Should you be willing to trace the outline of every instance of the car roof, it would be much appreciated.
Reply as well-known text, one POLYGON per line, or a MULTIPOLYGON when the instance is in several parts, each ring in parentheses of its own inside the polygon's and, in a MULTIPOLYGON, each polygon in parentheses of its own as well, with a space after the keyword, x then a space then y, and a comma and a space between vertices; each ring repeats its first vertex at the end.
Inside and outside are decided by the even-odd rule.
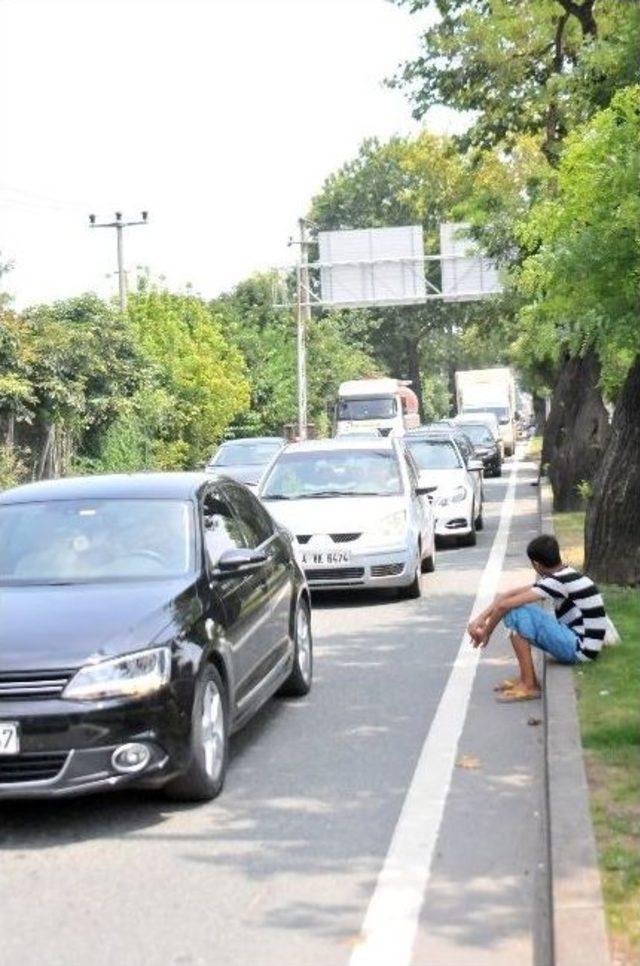
POLYGON ((176 499, 183 500, 195 498, 202 486, 211 482, 211 475, 194 472, 170 472, 160 473, 151 472, 145 473, 97 475, 66 478, 29 483, 0 493, 0 504, 13 504, 56 500, 95 499, 176 499))
POLYGON ((263 437, 247 437, 225 440, 221 442, 220 446, 231 445, 249 445, 257 443, 280 443, 284 444, 286 441, 283 437, 269 436, 265 436, 263 437))
POLYGON ((441 426, 433 429, 426 428, 413 430, 406 433, 404 438, 406 441, 415 440, 420 440, 453 441, 456 433, 452 427, 441 426))
POLYGON ((392 437, 375 437, 365 438, 358 436, 352 440, 347 433, 346 435, 329 439, 313 440, 288 444, 284 449, 284 453, 297 452, 315 452, 349 450, 393 450, 395 445, 392 437))

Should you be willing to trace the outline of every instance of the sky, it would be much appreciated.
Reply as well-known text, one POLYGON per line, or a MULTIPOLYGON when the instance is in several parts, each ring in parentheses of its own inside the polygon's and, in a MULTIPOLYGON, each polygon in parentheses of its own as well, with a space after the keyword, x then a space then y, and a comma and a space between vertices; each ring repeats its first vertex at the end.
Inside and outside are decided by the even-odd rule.
MULTIPOLYGON (((149 224, 125 232, 125 263, 132 283, 141 264, 178 290, 190 285, 205 297, 213 297, 256 271, 289 264, 296 254, 286 243, 328 174, 353 157, 364 137, 415 133, 419 128, 402 93, 382 87, 382 80, 418 51, 418 32, 426 21, 384 0, 0 0, 0 128, 4 148, 0 157, 0 258, 15 265, 2 281, 18 308, 94 290, 106 296, 117 292, 115 232, 110 229, 89 230, 88 214, 110 222, 118 209, 131 221, 148 209, 149 224)), ((444 132, 460 130, 461 120, 443 108, 426 119, 429 129, 444 132)))

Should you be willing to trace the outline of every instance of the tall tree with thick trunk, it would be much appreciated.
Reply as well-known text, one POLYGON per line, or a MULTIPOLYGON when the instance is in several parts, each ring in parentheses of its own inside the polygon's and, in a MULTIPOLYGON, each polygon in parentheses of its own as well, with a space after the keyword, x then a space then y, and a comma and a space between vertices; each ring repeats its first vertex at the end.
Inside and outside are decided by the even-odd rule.
MULTIPOLYGON (((440 104, 474 113, 474 120, 461 140, 464 145, 480 148, 500 147, 509 151, 522 135, 535 135, 550 164, 556 166, 568 131, 608 104, 618 88, 636 82, 640 18, 637 4, 607 0, 543 0, 395 0, 413 12, 425 10, 437 15, 422 36, 420 57, 404 65, 392 83, 407 89, 417 117, 423 117, 431 107, 440 104)), ((590 420, 579 419, 579 409, 562 397, 553 399, 551 418, 545 430, 544 447, 547 461, 551 463, 555 498, 561 504, 572 503, 574 480, 592 464, 593 439, 589 433, 590 420)), ((545 362, 560 350, 561 370, 555 383, 560 391, 566 389, 571 377, 568 358, 579 358, 585 347, 560 328, 545 362)), ((586 397, 594 401, 600 388, 593 380, 597 367, 585 366, 581 374, 586 397)), ((500 234, 500 225, 489 209, 486 220, 491 228, 492 219, 500 234)), ((525 255, 536 250, 521 244, 525 255)), ((568 329, 581 324, 575 318, 568 329)), ((546 187, 553 191, 553 180, 546 187)))
MULTIPOLYGON (((529 244, 538 250, 523 265, 521 283, 531 301, 523 315, 523 325, 541 341, 555 337, 571 347, 574 355, 588 347, 582 366, 597 353, 602 369, 600 379, 612 397, 618 396, 613 425, 596 473, 586 532, 587 564, 600 579, 615 579, 627 583, 640 583, 640 555, 638 551, 640 447, 640 296, 640 151, 640 84, 617 93, 610 106, 569 136, 558 171, 556 195, 533 208, 528 224, 529 244)), ((590 405, 576 409, 575 417, 586 425, 587 434, 599 435, 597 409, 590 405)), ((574 408, 577 396, 586 394, 588 385, 597 379, 599 369, 593 362, 591 375, 584 379, 576 372, 570 391, 574 408)), ((556 455, 574 444, 570 436, 565 436, 555 451, 556 455)), ((558 424, 549 418, 549 433, 558 433, 558 424)))
POLYGON ((543 465, 549 463, 549 476, 554 496, 554 510, 561 511, 582 509, 583 501, 579 484, 592 481, 601 462, 609 436, 609 418, 598 386, 601 369, 598 357, 593 350, 589 350, 582 356, 571 356, 561 365, 554 389, 552 405, 545 428, 541 460, 543 465), (571 427, 574 431, 569 433, 566 427, 571 427))
POLYGON ((638 355, 628 374, 615 410, 609 444, 594 481, 594 492, 588 508, 586 526, 586 569, 597 581, 636 586, 640 584, 640 355, 638 355))

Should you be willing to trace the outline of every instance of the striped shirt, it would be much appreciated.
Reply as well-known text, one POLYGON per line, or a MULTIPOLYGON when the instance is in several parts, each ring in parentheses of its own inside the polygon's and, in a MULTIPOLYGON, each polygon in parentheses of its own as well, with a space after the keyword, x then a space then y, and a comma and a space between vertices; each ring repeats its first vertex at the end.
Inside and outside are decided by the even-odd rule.
POLYGON ((539 596, 548 598, 552 601, 557 619, 571 629, 578 636, 577 649, 587 657, 593 659, 597 657, 603 645, 607 627, 606 615, 602 597, 597 587, 589 577, 570 567, 564 567, 552 574, 540 577, 533 585, 533 589, 539 596))

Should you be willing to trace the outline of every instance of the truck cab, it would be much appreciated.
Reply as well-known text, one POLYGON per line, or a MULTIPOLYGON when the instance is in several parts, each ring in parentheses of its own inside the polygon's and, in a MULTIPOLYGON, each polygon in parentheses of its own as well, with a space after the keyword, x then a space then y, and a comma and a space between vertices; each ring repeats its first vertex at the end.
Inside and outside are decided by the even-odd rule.
POLYGON ((355 380, 342 383, 339 388, 336 410, 335 431, 336 436, 372 432, 384 436, 402 436, 407 430, 419 427, 418 399, 406 383, 400 380, 388 378, 355 380))

